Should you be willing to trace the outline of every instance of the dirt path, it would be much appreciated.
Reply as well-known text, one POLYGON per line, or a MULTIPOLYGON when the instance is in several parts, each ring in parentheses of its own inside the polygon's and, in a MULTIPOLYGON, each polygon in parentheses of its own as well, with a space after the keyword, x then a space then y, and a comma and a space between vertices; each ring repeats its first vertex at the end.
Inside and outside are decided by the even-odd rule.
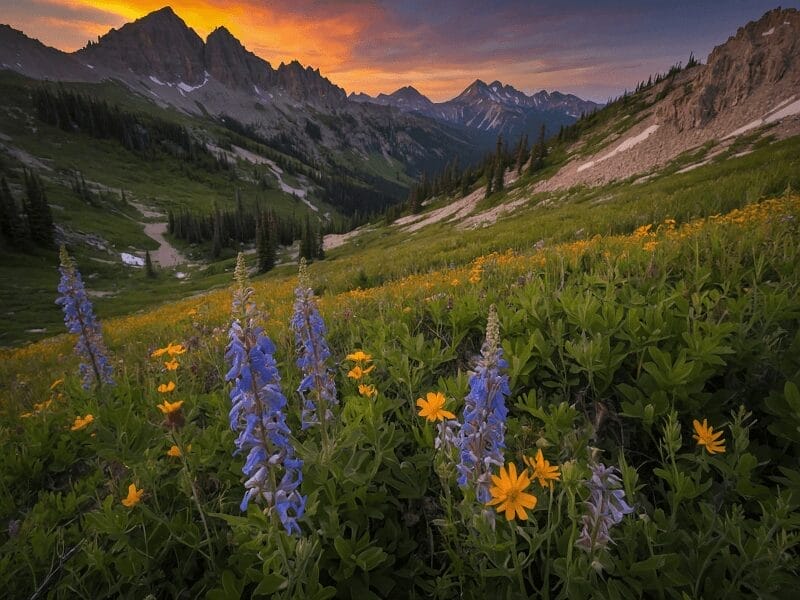
MULTIPOLYGON (((158 249, 150 253, 153 261, 158 265, 162 267, 173 267, 186 262, 186 258, 163 236, 167 232, 168 222, 148 222, 144 224, 144 233, 159 244, 158 249)), ((146 207, 135 202, 131 202, 145 218, 155 218, 164 217, 163 213, 160 213, 150 210, 146 207)))

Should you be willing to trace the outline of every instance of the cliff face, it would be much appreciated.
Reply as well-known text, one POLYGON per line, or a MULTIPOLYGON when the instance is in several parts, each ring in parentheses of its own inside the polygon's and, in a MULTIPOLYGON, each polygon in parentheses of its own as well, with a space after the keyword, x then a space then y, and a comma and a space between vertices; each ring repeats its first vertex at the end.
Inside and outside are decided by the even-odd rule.
POLYGON ((198 85, 204 81, 204 41, 174 13, 171 8, 167 7, 146 16, 117 30, 112 29, 96 43, 74 53, 83 62, 100 65, 112 71, 124 72, 128 70, 143 76, 152 76, 164 81, 180 81, 189 85, 198 85))
POLYGON ((228 87, 242 89, 250 92, 254 91, 254 85, 263 91, 276 84, 277 80, 275 73, 268 62, 247 51, 239 41, 224 27, 220 27, 212 32, 207 38, 204 50, 205 67, 209 74, 217 80, 228 87))
POLYGON ((672 94, 656 113, 664 122, 673 124, 680 130, 706 127, 715 119, 725 119, 729 113, 747 113, 749 104, 757 110, 769 110, 770 97, 779 100, 800 92, 800 12, 794 9, 777 9, 767 13, 759 20, 742 27, 725 43, 715 48, 708 57, 707 64, 691 71, 695 75, 684 83, 685 92, 672 94))

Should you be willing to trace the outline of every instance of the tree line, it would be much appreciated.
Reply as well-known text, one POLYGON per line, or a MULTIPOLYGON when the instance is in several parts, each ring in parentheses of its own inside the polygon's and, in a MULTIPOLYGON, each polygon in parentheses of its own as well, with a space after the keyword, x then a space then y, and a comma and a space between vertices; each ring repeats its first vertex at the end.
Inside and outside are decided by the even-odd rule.
POLYGON ((50 249, 54 247, 54 227, 52 213, 46 195, 44 186, 40 178, 32 172, 24 170, 24 195, 20 204, 15 198, 5 177, 0 177, 0 233, 4 242, 10 247, 20 250, 27 250, 33 246, 50 249))

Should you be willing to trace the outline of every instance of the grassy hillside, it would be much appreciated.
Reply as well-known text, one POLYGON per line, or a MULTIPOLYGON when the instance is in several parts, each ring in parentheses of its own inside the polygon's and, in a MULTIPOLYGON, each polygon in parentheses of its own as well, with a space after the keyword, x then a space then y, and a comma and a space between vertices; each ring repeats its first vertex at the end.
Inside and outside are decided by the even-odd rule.
MULTIPOLYGON (((798 493, 800 347, 798 196, 790 195, 705 218, 645 222, 624 233, 547 244, 543 249, 486 254, 452 267, 402 277, 386 274, 382 284, 352 291, 344 256, 311 266, 325 322, 340 405, 333 407, 330 443, 324 446, 319 427, 301 431, 295 340, 288 328, 297 278, 285 272, 254 281, 254 296, 275 349, 294 450, 303 461, 301 493, 308 496, 299 537, 287 535, 275 512, 240 511, 243 456, 231 456, 235 435, 229 428, 226 349, 231 290, 214 292, 103 323, 118 385, 82 391, 67 335, 2 354, 2 437, 6 454, 0 512, 11 526, 2 539, 2 583, 16 596, 28 596, 52 574, 47 586, 52 594, 100 597, 158 594, 228 598, 272 595, 289 598, 522 597, 780 597, 797 582, 798 493), (511 520, 476 501, 474 489, 456 484, 458 454, 434 449, 436 427, 419 416, 416 399, 440 391, 459 422, 480 352, 490 305, 496 304, 508 386, 504 460, 522 470, 538 448, 560 474, 551 491, 544 478, 526 488, 538 499, 525 520, 511 520), (607 532, 615 543, 602 544, 595 528, 582 538, 592 488, 588 478, 599 463, 620 468, 620 513, 607 532), (725 451, 712 454, 692 437, 694 419, 711 425, 725 451), (170 429, 156 405, 165 399, 183 401, 184 427, 170 429), (185 346, 174 372, 150 354, 171 342, 185 346), (355 381, 349 355, 362 348, 375 369, 355 381), (131 506, 123 505, 132 484, 144 494, 131 506), (172 395, 158 393, 157 386, 171 380, 178 384, 172 395), (174 444, 183 458, 166 454, 174 444)), ((397 272, 411 273, 418 255, 389 249, 397 272)), ((441 261, 451 260, 456 248, 428 251, 441 261)), ((364 253, 365 265, 379 255, 374 250, 364 253)))

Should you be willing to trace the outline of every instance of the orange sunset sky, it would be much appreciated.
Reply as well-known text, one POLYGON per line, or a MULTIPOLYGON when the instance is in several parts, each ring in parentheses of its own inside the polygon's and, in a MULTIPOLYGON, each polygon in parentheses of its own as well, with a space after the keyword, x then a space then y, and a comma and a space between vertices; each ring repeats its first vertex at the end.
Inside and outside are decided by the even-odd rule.
POLYGON ((124 2, 113 0, 0 0, 0 20, 53 47, 72 52, 111 29, 168 5, 203 38, 220 24, 226 26, 247 48, 275 65, 295 59, 317 69, 348 92, 387 93, 405 85, 413 85, 436 102, 453 97, 478 77, 488 82, 498 79, 528 93, 544 89, 575 93, 601 102, 678 61, 685 61, 690 51, 703 60, 714 45, 724 42, 741 25, 775 6, 770 2, 743 0, 710 1, 593 0, 475 2, 471 0, 410 1, 366 0, 237 0, 233 1, 139 0, 124 2))

